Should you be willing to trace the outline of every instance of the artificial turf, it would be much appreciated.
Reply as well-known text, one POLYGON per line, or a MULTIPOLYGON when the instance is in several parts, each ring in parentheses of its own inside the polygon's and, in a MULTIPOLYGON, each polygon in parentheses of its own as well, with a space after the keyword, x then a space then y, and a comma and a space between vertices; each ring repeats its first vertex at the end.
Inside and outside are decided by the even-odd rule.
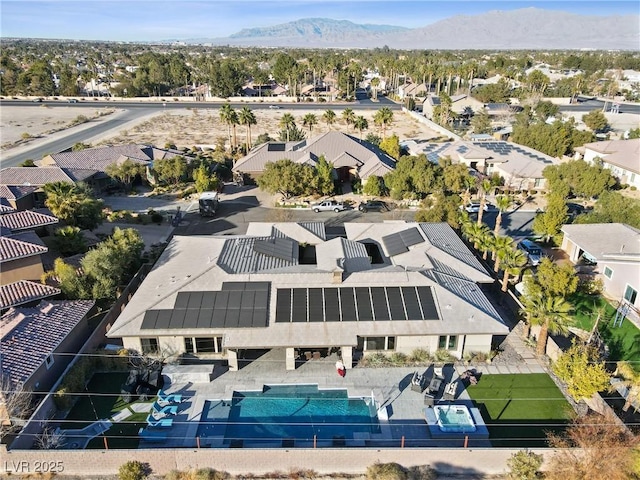
POLYGON ((546 431, 556 432, 564 430, 571 413, 571 408, 562 393, 547 374, 541 374, 524 374, 482 375, 477 385, 470 385, 467 390, 469 395, 479 408, 490 433, 490 439, 494 446, 509 447, 546 447, 546 431))

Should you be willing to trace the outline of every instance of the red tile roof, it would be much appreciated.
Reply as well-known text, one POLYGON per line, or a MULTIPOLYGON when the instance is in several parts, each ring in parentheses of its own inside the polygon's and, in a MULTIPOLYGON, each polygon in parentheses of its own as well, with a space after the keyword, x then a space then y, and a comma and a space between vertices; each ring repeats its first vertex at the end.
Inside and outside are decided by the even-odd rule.
POLYGON ((21 280, 10 284, 0 286, 0 309, 3 309, 38 300, 60 294, 61 290, 57 288, 36 282, 25 280, 21 280))
POLYGON ((2 197, 11 200, 16 200, 24 197, 38 190, 38 186, 16 186, 6 185, 0 184, 0 197, 2 197))
POLYGON ((27 211, 22 211, 0 215, 0 226, 8 228, 14 231, 37 228, 43 226, 50 225, 58 223, 58 218, 50 214, 33 210, 25 210, 27 211))
POLYGON ((49 250, 34 232, 26 232, 22 234, 0 237, 0 262, 4 262, 46 253, 49 250))

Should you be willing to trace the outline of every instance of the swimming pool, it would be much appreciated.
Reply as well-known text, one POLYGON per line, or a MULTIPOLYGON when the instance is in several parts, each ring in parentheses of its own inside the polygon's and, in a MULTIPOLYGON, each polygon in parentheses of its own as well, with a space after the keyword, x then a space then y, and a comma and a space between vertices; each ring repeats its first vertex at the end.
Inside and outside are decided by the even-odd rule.
POLYGON ((259 443, 285 444, 314 442, 314 435, 317 441, 333 441, 337 438, 346 441, 353 439, 355 434, 372 434, 381 432, 375 409, 370 399, 356 398, 349 398, 346 390, 320 390, 317 385, 273 385, 263 387, 263 391, 234 391, 231 401, 206 401, 197 434, 201 439, 213 435, 224 436, 223 444, 227 446, 235 446, 259 443))
POLYGON ((448 405, 444 406, 435 406, 433 408, 440 430, 444 432, 476 432, 476 426, 473 419, 467 407, 463 405, 448 405))

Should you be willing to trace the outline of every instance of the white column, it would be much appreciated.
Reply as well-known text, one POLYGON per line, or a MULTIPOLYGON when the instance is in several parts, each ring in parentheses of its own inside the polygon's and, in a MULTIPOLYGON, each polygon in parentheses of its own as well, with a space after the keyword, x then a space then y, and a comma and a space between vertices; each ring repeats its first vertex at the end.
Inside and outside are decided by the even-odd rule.
POLYGON ((295 353, 294 348, 290 347, 286 347, 286 370, 295 370, 295 353))
POLYGON ((342 346, 341 348, 342 360, 343 363, 347 369, 351 369, 352 368, 353 358, 353 347, 351 346, 342 346))
POLYGON ((228 349, 227 352, 227 357, 229 369, 229 371, 237 371, 238 369, 238 364, 237 351, 228 349))

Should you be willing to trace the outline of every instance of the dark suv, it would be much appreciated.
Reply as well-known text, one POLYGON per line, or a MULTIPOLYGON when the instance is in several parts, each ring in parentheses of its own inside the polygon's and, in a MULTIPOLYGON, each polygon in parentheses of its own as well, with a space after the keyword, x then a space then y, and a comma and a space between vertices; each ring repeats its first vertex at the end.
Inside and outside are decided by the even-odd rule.
POLYGON ((383 212, 390 211, 389 206, 385 202, 381 201, 369 201, 367 202, 363 202, 358 205, 358 210, 365 213, 371 211, 383 212))

